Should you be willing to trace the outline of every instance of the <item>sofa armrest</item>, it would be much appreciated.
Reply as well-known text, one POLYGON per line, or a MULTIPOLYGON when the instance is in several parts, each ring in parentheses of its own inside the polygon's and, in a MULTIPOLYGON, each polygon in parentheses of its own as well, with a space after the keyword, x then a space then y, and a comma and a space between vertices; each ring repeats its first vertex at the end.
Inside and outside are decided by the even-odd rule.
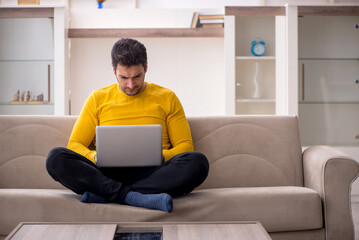
POLYGON ((350 157, 338 150, 327 146, 313 146, 306 149, 303 154, 304 186, 313 189, 319 193, 323 201, 324 219, 327 240, 342 239, 354 239, 354 228, 351 210, 351 183, 357 178, 359 170, 359 164, 350 157))

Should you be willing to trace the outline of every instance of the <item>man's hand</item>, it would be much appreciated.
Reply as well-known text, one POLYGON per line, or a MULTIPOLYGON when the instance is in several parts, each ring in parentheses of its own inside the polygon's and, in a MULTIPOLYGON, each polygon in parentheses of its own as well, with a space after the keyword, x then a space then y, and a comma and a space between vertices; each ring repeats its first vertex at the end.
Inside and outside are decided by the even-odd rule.
POLYGON ((94 157, 94 160, 97 165, 97 153, 94 157))

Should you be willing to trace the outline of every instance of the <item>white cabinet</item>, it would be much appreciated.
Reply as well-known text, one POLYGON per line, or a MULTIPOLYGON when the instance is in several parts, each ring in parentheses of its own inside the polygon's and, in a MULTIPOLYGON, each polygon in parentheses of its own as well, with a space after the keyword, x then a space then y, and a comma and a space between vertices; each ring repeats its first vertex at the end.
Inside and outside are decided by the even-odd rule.
POLYGON ((341 147, 346 146, 359 147, 359 31, 358 27, 359 21, 359 16, 347 16, 332 14, 329 16, 322 12, 320 16, 300 16, 298 20, 298 34, 299 38, 298 47, 298 72, 299 120, 301 132, 302 145, 309 145, 322 144, 341 147))
POLYGON ((53 26, 53 19, 49 18, 0 18, 0 109, 0 114, 53 114, 54 110, 53 101, 54 65, 53 26), (25 92, 31 93, 32 99, 27 93, 28 101, 20 101, 13 99, 13 95, 19 91, 21 95, 25 92), (44 96, 40 102, 36 100, 39 95, 44 96), (18 104, 9 104, 14 103, 18 104))
MULTIPOLYGON (((359 45, 359 6, 334 6, 310 7, 299 6, 298 11, 298 95, 299 105, 298 112, 302 144, 305 146, 321 144, 333 146, 359 161, 359 45)), ((359 182, 355 181, 352 188, 352 195, 359 195, 359 182)))
POLYGON ((24 7, 13 4, 7 5, 7 1, 0 4, 0 114, 38 114, 42 115, 53 114, 62 115, 66 113, 66 100, 68 94, 65 90, 66 84, 65 78, 68 73, 68 68, 64 61, 68 55, 66 48, 67 8, 60 4, 59 6, 47 6, 45 0, 45 5, 38 7, 24 7), (20 102, 20 104, 9 104, 13 96, 19 89, 21 93, 24 91, 31 91, 37 101, 36 96, 43 94, 43 102, 20 102))
POLYGON ((279 35, 284 36, 283 31, 285 30, 282 23, 285 22, 285 7, 226 7, 225 32, 225 51, 227 91, 226 93, 227 101, 227 114, 276 114, 276 88, 277 80, 283 73, 285 66, 278 67, 278 63, 284 56, 277 56, 278 48, 285 48, 282 44, 283 39, 278 39, 279 35), (263 56, 255 56, 251 53, 252 41, 264 41, 266 50, 263 56))

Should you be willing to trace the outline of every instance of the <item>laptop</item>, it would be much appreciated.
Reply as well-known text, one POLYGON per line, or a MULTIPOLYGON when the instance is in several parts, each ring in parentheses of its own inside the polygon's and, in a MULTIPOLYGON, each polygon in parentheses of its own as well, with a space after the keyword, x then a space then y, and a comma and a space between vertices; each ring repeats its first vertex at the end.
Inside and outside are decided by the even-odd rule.
POLYGON ((162 154, 162 125, 114 125, 110 126, 96 126, 96 140, 97 162, 97 166, 102 167, 142 167, 157 166, 161 165, 163 161, 162 154))

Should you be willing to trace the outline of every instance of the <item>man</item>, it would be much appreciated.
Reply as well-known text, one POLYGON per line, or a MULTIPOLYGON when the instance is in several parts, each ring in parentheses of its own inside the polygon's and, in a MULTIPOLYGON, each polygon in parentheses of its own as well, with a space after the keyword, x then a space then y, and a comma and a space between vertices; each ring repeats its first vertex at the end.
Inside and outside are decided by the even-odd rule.
POLYGON ((67 148, 55 148, 49 152, 46 164, 48 172, 55 180, 76 193, 83 195, 81 201, 89 203, 115 203, 160 210, 167 212, 172 212, 172 197, 179 196, 190 192, 204 181, 208 175, 209 165, 207 159, 203 154, 193 151, 193 144, 189 126, 180 102, 172 91, 152 83, 145 82, 145 75, 148 68, 146 47, 135 39, 124 38, 115 43, 111 53, 113 69, 117 82, 107 87, 93 91, 86 101, 72 131, 67 148), (158 167, 124 168, 100 168, 96 166, 96 152, 88 147, 95 137, 95 130, 97 125, 142 125, 144 124, 161 124, 163 131, 163 164, 158 167))

